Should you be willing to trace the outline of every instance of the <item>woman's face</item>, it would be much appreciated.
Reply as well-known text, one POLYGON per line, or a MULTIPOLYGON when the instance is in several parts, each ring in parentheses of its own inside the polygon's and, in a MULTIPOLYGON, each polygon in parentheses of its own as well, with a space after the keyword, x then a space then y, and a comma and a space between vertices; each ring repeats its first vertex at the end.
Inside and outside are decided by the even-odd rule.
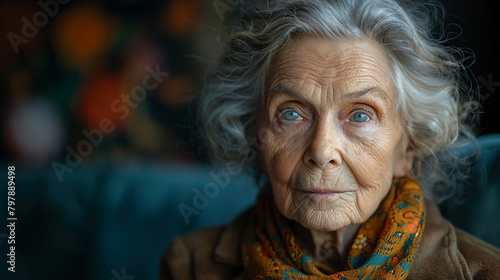
POLYGON ((276 203, 283 215, 302 224, 306 228, 325 231, 333 231, 352 224, 359 224, 367 220, 374 212, 390 188, 393 176, 403 176, 410 167, 411 161, 406 157, 402 123, 394 109, 395 93, 390 80, 390 67, 387 56, 381 46, 369 40, 342 40, 334 41, 325 39, 304 38, 294 40, 275 55, 266 84, 266 104, 259 120, 259 137, 262 144, 262 164, 270 179, 276 203))

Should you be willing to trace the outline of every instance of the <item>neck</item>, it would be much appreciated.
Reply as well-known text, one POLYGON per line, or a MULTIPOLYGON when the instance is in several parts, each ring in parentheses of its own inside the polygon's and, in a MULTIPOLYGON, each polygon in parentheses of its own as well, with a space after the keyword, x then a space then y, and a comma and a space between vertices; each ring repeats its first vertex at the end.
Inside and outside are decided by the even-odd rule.
POLYGON ((350 225, 335 231, 329 232, 305 228, 295 221, 294 226, 294 232, 296 236, 296 239, 303 252, 314 259, 322 262, 337 270, 345 270, 346 268, 348 254, 353 243, 360 225, 350 225))

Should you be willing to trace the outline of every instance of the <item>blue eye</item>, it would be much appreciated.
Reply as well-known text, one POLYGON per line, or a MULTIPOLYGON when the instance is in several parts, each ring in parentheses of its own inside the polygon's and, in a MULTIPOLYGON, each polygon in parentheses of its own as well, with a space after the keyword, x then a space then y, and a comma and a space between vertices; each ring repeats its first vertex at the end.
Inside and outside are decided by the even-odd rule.
POLYGON ((285 119, 291 121, 296 120, 300 118, 300 115, 295 111, 290 110, 285 112, 284 111, 283 115, 285 119))
POLYGON ((365 122, 369 120, 370 120, 370 118, 367 113, 361 112, 356 112, 352 115, 352 119, 356 122, 365 122))

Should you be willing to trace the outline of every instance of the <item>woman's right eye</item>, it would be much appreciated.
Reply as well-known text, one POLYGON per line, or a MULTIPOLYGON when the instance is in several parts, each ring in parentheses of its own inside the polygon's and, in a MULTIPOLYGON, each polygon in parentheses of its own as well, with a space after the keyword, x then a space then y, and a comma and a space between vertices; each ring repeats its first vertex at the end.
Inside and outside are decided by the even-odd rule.
POLYGON ((298 120, 302 118, 301 117, 296 111, 292 110, 286 110, 281 113, 284 119, 290 121, 298 120))

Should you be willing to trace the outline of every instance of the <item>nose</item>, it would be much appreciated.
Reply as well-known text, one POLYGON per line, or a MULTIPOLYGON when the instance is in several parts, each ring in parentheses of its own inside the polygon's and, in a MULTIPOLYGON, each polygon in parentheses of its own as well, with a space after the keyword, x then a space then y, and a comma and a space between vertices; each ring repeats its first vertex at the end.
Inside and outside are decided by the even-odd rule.
POLYGON ((340 165, 342 162, 342 158, 340 152, 341 133, 334 123, 328 122, 322 122, 317 124, 310 139, 309 146, 304 156, 304 160, 306 164, 313 167, 326 168, 333 166, 340 165))

